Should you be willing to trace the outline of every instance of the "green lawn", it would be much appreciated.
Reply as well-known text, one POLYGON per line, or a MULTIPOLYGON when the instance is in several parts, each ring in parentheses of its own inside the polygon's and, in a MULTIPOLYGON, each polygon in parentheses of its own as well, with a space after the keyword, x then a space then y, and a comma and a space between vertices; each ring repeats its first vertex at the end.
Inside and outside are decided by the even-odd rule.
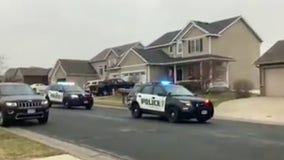
MULTIPOLYGON (((225 101, 231 100, 236 98, 235 97, 234 93, 230 92, 226 93, 218 94, 199 94, 198 96, 209 99, 213 102, 214 106, 216 107, 221 103, 225 101)), ((117 106, 119 107, 126 106, 122 104, 122 99, 121 95, 116 95, 114 96, 95 97, 94 99, 96 104, 104 105, 117 106)))
POLYGON ((235 99, 235 94, 232 92, 225 92, 227 93, 215 94, 201 94, 200 96, 204 98, 210 99, 213 103, 215 108, 216 107, 220 104, 220 103, 231 100, 235 99))
POLYGON ((4 130, 0 128, 0 159, 3 160, 19 160, 36 158, 45 157, 63 154, 63 152, 59 150, 51 148, 43 144, 15 135, 4 130))

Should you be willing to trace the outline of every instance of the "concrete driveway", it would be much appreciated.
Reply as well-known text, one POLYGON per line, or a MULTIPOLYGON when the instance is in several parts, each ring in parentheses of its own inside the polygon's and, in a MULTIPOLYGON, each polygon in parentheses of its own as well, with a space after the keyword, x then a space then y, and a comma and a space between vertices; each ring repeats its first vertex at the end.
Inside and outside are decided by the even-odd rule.
POLYGON ((262 123, 269 124, 275 124, 284 125, 284 98, 261 97, 255 97, 253 98, 241 99, 229 101, 220 104, 216 109, 216 114, 215 114, 217 118, 233 120, 238 120, 242 121, 262 123))

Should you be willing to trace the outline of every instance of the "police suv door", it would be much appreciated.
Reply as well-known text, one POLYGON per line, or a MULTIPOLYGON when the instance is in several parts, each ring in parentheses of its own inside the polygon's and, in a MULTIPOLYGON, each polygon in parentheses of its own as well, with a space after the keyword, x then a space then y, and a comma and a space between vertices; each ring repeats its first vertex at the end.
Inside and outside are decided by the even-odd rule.
POLYGON ((157 105, 155 106, 155 110, 161 112, 165 112, 166 98, 167 97, 166 92, 162 87, 157 85, 156 87, 155 85, 153 92, 152 99, 156 100, 157 105))
POLYGON ((63 91, 63 87, 62 86, 54 85, 55 86, 51 86, 50 90, 48 92, 48 96, 51 102, 61 102, 59 103, 63 102, 63 93, 64 95, 63 91))
POLYGON ((144 86, 144 87, 141 91, 141 92, 137 94, 137 102, 138 102, 141 109, 152 110, 153 110, 153 108, 150 104, 152 96, 153 97, 152 93, 153 89, 153 86, 151 85, 146 85, 148 86, 144 86))

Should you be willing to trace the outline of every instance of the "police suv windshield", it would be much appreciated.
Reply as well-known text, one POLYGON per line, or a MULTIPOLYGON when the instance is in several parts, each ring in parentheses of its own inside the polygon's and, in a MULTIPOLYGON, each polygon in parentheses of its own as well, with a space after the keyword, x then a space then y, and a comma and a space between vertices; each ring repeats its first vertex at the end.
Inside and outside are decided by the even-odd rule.
POLYGON ((171 93, 172 96, 193 96, 193 92, 192 94, 189 90, 182 86, 178 85, 165 85, 164 87, 167 92, 167 93, 171 93))
POLYGON ((75 85, 68 85, 64 86, 64 91, 69 92, 83 92, 83 91, 79 86, 75 85))
POLYGON ((1 95, 9 96, 18 95, 34 95, 34 93, 32 89, 32 88, 27 85, 22 84, 18 84, 16 85, 4 85, 0 86, 0 89, 1 95))

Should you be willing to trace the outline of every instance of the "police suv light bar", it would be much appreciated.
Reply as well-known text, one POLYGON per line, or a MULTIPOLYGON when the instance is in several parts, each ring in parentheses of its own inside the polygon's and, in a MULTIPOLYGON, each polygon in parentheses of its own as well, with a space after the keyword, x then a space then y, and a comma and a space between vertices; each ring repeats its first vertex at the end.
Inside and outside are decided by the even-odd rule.
POLYGON ((75 85, 75 83, 73 82, 57 82, 57 84, 62 85, 75 85))
POLYGON ((164 81, 166 80, 160 82, 162 83, 160 84, 164 85, 168 85, 172 83, 171 81, 164 81))

